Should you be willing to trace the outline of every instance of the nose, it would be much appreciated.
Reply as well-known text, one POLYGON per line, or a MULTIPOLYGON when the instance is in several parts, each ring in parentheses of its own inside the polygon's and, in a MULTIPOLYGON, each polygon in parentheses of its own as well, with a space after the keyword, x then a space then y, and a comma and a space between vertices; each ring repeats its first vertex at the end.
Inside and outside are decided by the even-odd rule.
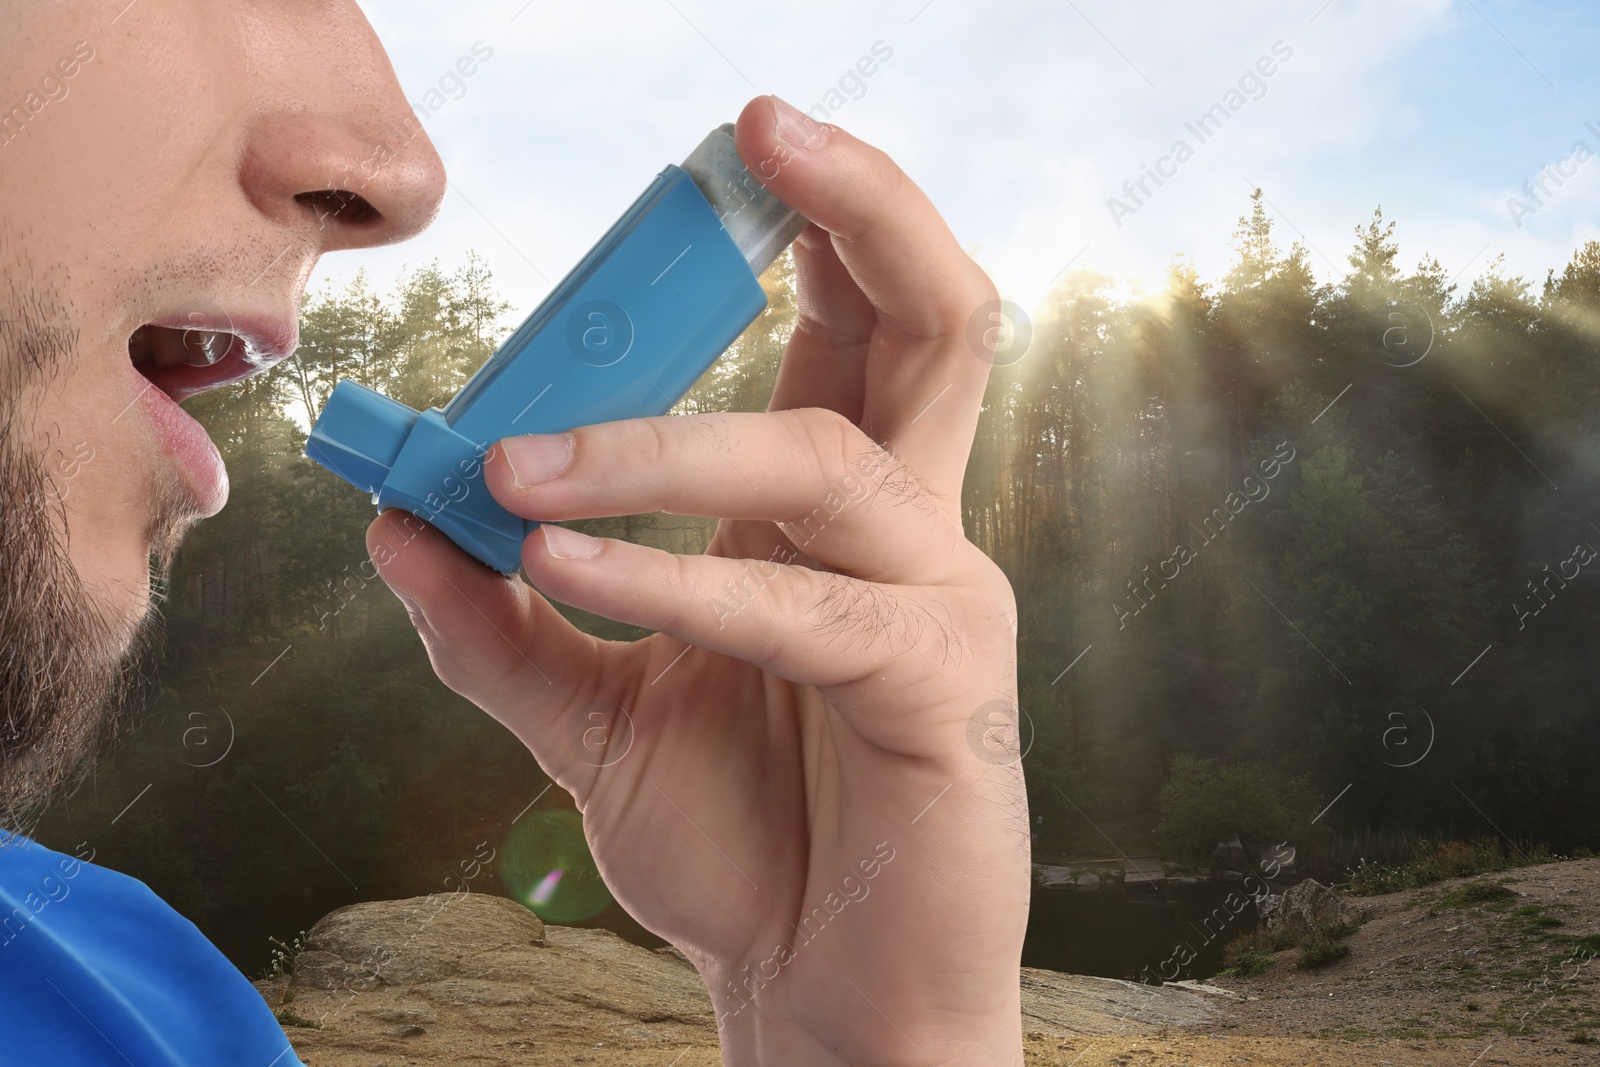
POLYGON ((443 163, 405 97, 381 44, 354 2, 321 7, 318 17, 299 19, 304 25, 287 25, 264 78, 271 79, 265 103, 251 119, 240 163, 240 182, 256 209, 272 220, 310 234, 317 253, 402 241, 425 228, 438 212, 446 186, 443 163))

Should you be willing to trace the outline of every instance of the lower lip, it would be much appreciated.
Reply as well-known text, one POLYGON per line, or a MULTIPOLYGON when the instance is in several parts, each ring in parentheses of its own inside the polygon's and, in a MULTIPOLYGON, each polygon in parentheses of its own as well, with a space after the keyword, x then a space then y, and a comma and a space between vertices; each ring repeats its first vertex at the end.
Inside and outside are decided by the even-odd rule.
POLYGON ((204 428, 163 391, 135 372, 142 393, 138 399, 161 437, 163 448, 180 469, 191 499, 201 517, 210 517, 220 511, 227 501, 229 485, 226 469, 217 449, 204 428))

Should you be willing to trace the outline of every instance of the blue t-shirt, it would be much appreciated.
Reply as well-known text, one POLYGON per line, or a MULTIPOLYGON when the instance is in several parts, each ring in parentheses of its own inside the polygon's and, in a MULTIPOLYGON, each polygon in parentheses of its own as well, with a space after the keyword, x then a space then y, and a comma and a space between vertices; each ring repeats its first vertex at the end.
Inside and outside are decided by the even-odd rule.
POLYGON ((250 982, 191 924, 137 880, 48 849, 25 838, 0 832, 0 1065, 132 1064, 136 1067, 302 1067, 270 1009, 250 982))

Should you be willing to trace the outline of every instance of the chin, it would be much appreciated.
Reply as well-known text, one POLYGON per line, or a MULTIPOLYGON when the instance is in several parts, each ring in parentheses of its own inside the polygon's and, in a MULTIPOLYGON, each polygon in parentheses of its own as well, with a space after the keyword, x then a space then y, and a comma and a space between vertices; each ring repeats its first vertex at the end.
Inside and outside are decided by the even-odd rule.
POLYGON ((78 566, 81 586, 121 654, 126 654, 138 644, 158 625, 171 571, 182 542, 201 516, 174 508, 170 503, 162 510, 153 530, 128 551, 108 573, 90 574, 78 566))

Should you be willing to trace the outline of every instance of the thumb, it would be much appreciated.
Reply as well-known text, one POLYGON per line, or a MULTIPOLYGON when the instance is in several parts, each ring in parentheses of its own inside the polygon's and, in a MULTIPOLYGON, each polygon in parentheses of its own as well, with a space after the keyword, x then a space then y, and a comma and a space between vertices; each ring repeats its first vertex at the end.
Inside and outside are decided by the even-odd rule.
POLYGON ((599 679, 600 642, 578 630, 518 577, 499 574, 474 561, 431 526, 401 510, 389 510, 380 515, 367 529, 367 549, 381 576, 406 607, 423 641, 434 670, 448 687, 478 705, 515 732, 549 770, 562 762, 559 750, 561 732, 549 728, 569 708, 590 699, 599 679))

